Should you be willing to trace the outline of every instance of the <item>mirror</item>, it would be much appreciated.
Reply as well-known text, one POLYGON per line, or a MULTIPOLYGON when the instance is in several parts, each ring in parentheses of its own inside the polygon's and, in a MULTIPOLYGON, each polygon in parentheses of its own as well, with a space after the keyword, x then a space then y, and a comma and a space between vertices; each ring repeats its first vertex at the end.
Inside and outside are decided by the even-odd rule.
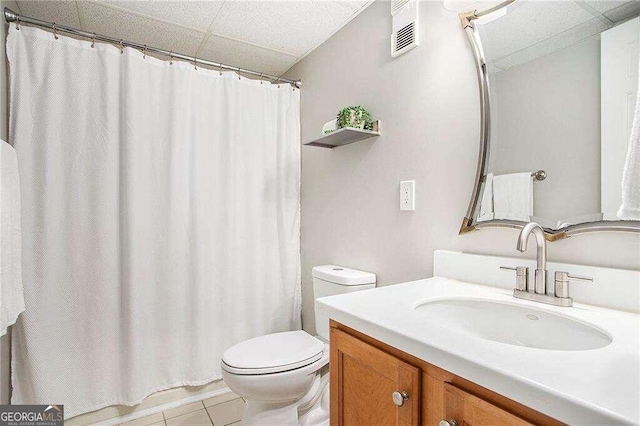
POLYGON ((521 227, 526 222, 535 221, 544 227, 549 235, 605 230, 640 231, 640 222, 620 219, 617 214, 622 202, 622 184, 638 90, 640 50, 640 1, 535 1, 519 0, 507 2, 490 10, 460 15, 474 50, 480 81, 483 121, 477 181, 462 231, 489 226, 521 227))

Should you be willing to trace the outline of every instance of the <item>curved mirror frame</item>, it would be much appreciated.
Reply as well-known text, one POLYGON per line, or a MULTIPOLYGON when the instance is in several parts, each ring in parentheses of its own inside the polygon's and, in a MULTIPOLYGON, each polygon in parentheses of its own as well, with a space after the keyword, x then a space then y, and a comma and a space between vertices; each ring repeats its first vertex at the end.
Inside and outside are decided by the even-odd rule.
MULTIPOLYGON (((473 52, 478 76, 481 117, 480 142, 477 169, 471 199, 459 232, 461 234, 489 227, 501 227, 521 229, 525 226, 526 222, 510 220, 491 220, 479 222, 474 220, 480 200, 483 180, 488 171, 488 158, 490 143, 491 103, 489 93, 489 76, 482 44, 474 20, 508 6, 517 0, 508 0, 503 3, 481 12, 475 11, 459 14, 462 27, 466 33, 473 52)), ((624 232, 640 233, 640 221, 620 220, 618 221, 605 221, 589 222, 572 225, 557 229, 544 228, 546 239, 551 242, 584 233, 601 231, 624 232)))

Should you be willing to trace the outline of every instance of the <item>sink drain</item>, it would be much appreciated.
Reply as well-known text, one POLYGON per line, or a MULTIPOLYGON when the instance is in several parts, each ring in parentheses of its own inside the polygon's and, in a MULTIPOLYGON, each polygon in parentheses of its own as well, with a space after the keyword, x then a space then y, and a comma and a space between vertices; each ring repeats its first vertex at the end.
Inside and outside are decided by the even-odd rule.
POLYGON ((530 314, 526 314, 526 318, 533 321, 537 321, 539 319, 536 315, 530 314))

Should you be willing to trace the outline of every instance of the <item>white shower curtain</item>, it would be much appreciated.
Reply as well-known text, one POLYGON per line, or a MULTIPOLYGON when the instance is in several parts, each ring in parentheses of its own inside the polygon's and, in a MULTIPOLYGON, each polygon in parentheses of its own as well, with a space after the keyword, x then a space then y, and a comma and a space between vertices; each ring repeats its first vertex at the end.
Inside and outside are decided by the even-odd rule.
POLYGON ((262 83, 176 61, 172 65, 128 48, 122 53, 114 46, 60 37, 38 29, 11 25, 6 48, 10 64, 10 140, 18 152, 23 210, 23 256, 26 310, 13 333, 13 403, 64 404, 66 418, 113 404, 135 404, 154 391, 185 385, 200 385, 221 377, 220 358, 225 348, 250 337, 300 327, 299 191, 300 161, 299 92, 286 85, 262 83))

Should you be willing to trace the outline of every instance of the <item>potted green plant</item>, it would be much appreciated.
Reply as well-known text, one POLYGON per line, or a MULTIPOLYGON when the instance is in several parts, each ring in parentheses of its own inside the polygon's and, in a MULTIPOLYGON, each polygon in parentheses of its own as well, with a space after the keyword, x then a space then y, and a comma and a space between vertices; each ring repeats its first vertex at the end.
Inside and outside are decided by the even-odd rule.
POLYGON ((350 106, 342 109, 337 115, 337 128, 343 128, 347 127, 367 130, 373 130, 373 121, 369 112, 361 106, 350 106))

